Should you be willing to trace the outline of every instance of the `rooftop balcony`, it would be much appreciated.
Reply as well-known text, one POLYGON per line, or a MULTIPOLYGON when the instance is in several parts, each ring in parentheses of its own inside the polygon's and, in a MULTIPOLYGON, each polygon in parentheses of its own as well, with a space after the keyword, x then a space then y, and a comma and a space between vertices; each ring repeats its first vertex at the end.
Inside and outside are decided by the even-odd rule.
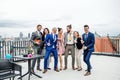
MULTIPOLYGON (((54 60, 52 57, 51 60, 50 66, 51 70, 50 70, 45 74, 42 73, 42 71, 39 71, 35 70, 35 74, 36 72, 37 74, 42 76, 44 78, 39 79, 41 78, 36 77, 33 75, 31 76, 31 80, 120 80, 120 71, 119 73, 120 67, 120 58, 118 57, 103 56, 97 55, 92 55, 91 59, 92 67, 93 68, 91 72, 93 73, 89 76, 85 77, 84 75, 86 67, 86 65, 83 61, 82 59, 82 69, 83 67, 82 71, 72 70, 71 65, 71 56, 68 57, 68 68, 67 70, 63 70, 59 72, 56 72, 53 70, 54 60)), ((23 71, 23 73, 27 72, 27 62, 18 62, 18 64, 22 65, 23 71)), ((41 61, 41 68, 43 71, 43 58, 41 61)), ((22 79, 25 80, 29 79, 28 78, 28 76, 26 76, 22 79)), ((64 60, 64 56, 63 55, 63 61, 64 60)), ((64 65, 64 61, 63 62, 64 65)), ((16 78, 15 80, 17 80, 16 78)), ((36 67, 35 68, 36 70, 36 67)))

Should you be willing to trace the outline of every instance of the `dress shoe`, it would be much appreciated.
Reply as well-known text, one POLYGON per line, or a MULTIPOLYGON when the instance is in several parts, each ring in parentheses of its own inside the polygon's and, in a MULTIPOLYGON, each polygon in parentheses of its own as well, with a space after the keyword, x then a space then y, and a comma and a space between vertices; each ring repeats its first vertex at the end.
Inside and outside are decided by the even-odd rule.
POLYGON ((42 69, 38 68, 37 69, 38 71, 42 71, 42 69))
POLYGON ((73 65, 72 69, 75 70, 75 67, 73 65))
POLYGON ((63 69, 66 70, 68 68, 66 67, 63 69))
POLYGON ((51 68, 46 68, 49 70, 51 70, 51 68))
POLYGON ((57 69, 53 69, 57 72, 59 72, 59 70, 57 69))
POLYGON ((77 70, 80 71, 83 69, 81 68, 79 69, 77 70))
POLYGON ((84 75, 84 76, 88 76, 92 74, 90 72, 86 72, 84 75))
POLYGON ((46 70, 44 70, 43 73, 44 74, 48 71, 46 70))

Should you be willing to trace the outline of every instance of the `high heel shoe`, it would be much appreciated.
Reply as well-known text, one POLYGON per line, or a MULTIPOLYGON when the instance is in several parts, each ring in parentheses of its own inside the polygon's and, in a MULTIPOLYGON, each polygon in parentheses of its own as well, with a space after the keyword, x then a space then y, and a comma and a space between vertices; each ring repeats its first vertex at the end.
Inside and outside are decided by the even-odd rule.
POLYGON ((79 69, 77 70, 80 71, 83 69, 81 68, 79 69))
POLYGON ((60 71, 62 71, 62 68, 60 68, 60 71))

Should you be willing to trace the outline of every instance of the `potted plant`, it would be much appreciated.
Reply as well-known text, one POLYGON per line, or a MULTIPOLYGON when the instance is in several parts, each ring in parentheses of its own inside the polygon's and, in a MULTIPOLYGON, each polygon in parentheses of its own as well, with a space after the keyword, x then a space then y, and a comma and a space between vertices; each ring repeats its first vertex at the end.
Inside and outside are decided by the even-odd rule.
POLYGON ((28 54, 32 54, 33 53, 33 49, 32 49, 31 45, 28 45, 28 46, 27 50, 28 54))

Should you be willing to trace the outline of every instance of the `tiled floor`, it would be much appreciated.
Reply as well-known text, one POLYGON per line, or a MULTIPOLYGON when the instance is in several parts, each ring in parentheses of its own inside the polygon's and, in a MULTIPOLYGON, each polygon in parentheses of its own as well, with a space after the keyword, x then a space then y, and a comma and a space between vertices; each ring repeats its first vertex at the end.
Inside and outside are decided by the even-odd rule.
MULTIPOLYGON (((100 56, 92 55, 91 59, 92 67, 93 67, 92 71, 92 75, 85 77, 84 75, 86 67, 86 65, 83 61, 82 59, 82 65, 83 69, 82 71, 72 70, 71 67, 71 56, 68 57, 68 61, 69 61, 68 65, 68 69, 67 70, 59 71, 61 72, 56 72, 53 70, 53 64, 54 66, 53 61, 54 63, 53 57, 51 62, 50 64, 50 68, 51 66, 52 70, 48 71, 46 74, 42 74, 42 72, 35 70, 35 71, 37 74, 42 76, 44 78, 40 78, 42 79, 36 77, 32 75, 31 78, 31 80, 120 80, 120 58, 118 57, 101 56, 100 56)), ((27 70, 27 62, 19 62, 20 65, 22 65, 23 71, 24 74, 27 70)), ((41 62, 41 67, 43 70, 43 59, 41 62)), ((27 80, 28 78, 28 76, 27 76, 23 78, 23 80, 27 80)), ((63 59, 64 61, 64 58, 63 59)))

